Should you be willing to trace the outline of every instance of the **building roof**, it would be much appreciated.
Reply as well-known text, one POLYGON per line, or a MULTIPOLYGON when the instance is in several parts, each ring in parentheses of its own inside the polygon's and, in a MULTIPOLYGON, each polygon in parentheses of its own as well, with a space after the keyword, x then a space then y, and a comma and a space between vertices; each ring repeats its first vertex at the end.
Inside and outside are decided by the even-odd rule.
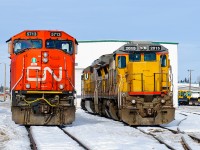
MULTIPOLYGON (((77 42, 80 43, 90 43, 105 42, 125 42, 138 41, 136 40, 81 40, 77 42)), ((166 42, 162 41, 164 42, 156 41, 151 43, 158 44, 173 44, 177 45, 180 43, 174 42, 166 42)), ((144 41, 146 40, 142 40, 140 41, 144 41)))

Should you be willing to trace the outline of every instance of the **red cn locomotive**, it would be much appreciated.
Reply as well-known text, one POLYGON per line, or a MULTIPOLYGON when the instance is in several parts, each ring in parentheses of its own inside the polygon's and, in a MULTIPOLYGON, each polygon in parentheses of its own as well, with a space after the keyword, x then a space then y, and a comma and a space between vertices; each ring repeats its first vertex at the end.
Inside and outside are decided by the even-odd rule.
POLYGON ((75 108, 74 104, 75 94, 75 56, 78 44, 75 38, 62 31, 34 30, 26 30, 12 37, 8 41, 11 62, 10 71, 10 83, 12 106, 11 105, 12 113, 12 120, 18 124, 31 125, 63 125, 72 123, 75 118, 75 108))

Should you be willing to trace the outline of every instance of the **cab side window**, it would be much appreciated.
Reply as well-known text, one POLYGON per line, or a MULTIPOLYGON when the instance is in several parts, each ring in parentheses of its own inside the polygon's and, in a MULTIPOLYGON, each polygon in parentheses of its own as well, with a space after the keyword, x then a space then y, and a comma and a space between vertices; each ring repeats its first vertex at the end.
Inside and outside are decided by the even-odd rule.
POLYGON ((166 67, 167 66, 167 62, 166 55, 161 55, 160 58, 161 63, 161 67, 166 67))
POLYGON ((89 78, 89 74, 87 72, 85 75, 85 80, 88 80, 89 78))
POLYGON ((126 57, 124 56, 119 56, 118 59, 118 67, 121 68, 125 68, 126 66, 126 57))

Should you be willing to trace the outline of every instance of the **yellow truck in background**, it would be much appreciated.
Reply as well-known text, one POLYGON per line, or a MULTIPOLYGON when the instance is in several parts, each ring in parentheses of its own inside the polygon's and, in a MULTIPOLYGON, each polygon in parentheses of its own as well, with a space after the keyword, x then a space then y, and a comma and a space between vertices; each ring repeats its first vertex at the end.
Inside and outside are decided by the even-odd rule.
POLYGON ((181 105, 189 105, 189 101, 191 97, 191 91, 187 90, 179 90, 178 93, 178 104, 181 105))
POLYGON ((178 93, 178 102, 179 106, 182 105, 193 105, 197 106, 200 105, 200 91, 196 91, 184 90, 179 90, 178 93))

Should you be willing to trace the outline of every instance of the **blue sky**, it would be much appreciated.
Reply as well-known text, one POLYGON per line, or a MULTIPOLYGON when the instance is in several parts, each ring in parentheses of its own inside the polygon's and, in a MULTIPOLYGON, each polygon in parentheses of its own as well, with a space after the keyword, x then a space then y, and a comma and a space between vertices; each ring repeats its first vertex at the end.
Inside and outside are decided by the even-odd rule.
MULTIPOLYGON (((80 40, 102 40, 107 39, 130 40, 145 40, 171 42, 175 42, 179 43, 178 48, 179 58, 178 62, 179 68, 179 80, 189 76, 188 68, 194 70, 192 73, 192 82, 200 80, 200 69, 199 65, 200 45, 200 22, 199 18, 200 10, 200 0, 116 0, 47 0, 1 0, 0 7, 0 17, 1 21, 0 30, 0 62, 5 62, 9 64, 6 41, 8 39, 13 35, 26 29, 52 29, 63 30, 80 40)), ((0 83, 3 83, 3 74, 0 74, 0 83)), ((0 69, 3 70, 3 65, 0 63, 0 69)), ((9 72, 8 65, 7 67, 7 72, 9 72)))

